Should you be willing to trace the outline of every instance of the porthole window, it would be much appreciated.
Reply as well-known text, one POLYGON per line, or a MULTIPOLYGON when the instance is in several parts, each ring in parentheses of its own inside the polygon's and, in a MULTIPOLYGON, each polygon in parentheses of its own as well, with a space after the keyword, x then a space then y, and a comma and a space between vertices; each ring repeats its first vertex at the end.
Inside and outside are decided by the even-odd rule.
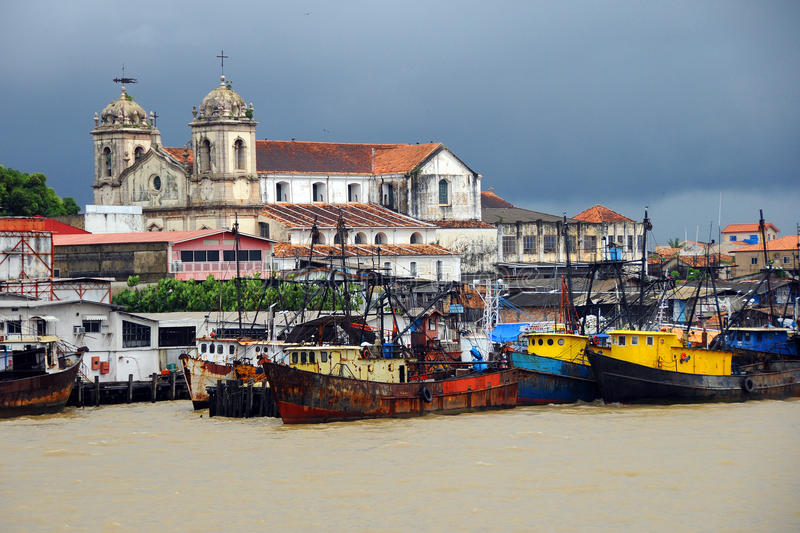
POLYGON ((564 339, 558 339, 558 345, 563 346, 564 344, 564 339))
POLYGON ((153 187, 156 191, 160 191, 161 189, 162 184, 160 176, 155 176, 152 181, 153 187))
POLYGON ((539 338, 541 339, 538 339, 538 343, 540 346, 543 345, 543 339, 539 338))
POLYGON ((553 344, 553 339, 548 339, 547 342, 548 345, 552 346, 553 344))

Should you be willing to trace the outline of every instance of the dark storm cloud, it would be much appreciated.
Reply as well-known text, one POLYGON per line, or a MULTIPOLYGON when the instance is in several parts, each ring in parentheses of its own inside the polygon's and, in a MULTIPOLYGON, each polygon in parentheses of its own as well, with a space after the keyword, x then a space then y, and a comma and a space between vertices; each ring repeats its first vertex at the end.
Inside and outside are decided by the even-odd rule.
POLYGON ((47 174, 58 193, 75 196, 79 203, 91 203, 92 164, 90 134, 93 113, 119 95, 111 81, 122 65, 141 82, 128 89, 140 104, 159 113, 158 125, 166 145, 181 146, 188 140, 192 106, 219 82, 218 49, 229 55, 225 69, 236 90, 255 105, 259 138, 381 142, 443 142, 484 177, 484 185, 521 206, 571 215, 597 202, 639 219, 644 205, 657 206, 656 227, 676 235, 718 217, 720 191, 725 191, 722 222, 751 221, 754 197, 780 211, 769 216, 785 232, 792 232, 799 213, 786 198, 800 198, 800 105, 800 39, 796 30, 800 4, 793 2, 380 2, 228 3, 196 1, 185 3, 42 2, 6 3, 0 8, 2 57, 0 164, 47 174))

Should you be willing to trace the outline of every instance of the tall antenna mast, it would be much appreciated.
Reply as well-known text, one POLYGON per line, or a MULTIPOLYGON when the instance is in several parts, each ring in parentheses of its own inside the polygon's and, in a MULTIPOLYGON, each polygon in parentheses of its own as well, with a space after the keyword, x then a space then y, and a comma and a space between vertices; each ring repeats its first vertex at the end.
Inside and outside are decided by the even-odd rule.
POLYGON ((125 77, 125 66, 123 63, 122 68, 122 74, 120 77, 116 77, 111 80, 115 83, 124 84, 133 84, 137 83, 137 78, 125 77))

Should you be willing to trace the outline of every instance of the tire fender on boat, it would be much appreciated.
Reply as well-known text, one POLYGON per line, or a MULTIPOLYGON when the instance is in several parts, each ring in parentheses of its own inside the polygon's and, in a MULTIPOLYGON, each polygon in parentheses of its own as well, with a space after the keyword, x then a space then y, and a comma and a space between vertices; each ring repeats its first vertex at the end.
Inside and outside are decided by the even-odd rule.
POLYGON ((750 377, 746 377, 742 382, 742 389, 747 393, 749 393, 753 392, 754 388, 754 382, 752 378, 750 377))
POLYGON ((431 403, 433 399, 433 396, 431 390, 426 386, 424 384, 420 390, 420 395, 424 402, 427 403, 431 403))

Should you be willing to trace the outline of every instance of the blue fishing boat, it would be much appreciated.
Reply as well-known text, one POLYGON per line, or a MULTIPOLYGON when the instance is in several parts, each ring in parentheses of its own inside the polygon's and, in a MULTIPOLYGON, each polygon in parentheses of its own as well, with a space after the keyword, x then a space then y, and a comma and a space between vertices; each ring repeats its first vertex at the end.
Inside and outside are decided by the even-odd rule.
POLYGON ((520 336, 525 342, 525 346, 513 345, 506 351, 513 366, 524 371, 518 386, 518 404, 529 405, 559 403, 573 403, 577 401, 593 401, 598 395, 596 380, 584 351, 589 337, 565 332, 549 332, 547 333, 528 333, 520 336))

